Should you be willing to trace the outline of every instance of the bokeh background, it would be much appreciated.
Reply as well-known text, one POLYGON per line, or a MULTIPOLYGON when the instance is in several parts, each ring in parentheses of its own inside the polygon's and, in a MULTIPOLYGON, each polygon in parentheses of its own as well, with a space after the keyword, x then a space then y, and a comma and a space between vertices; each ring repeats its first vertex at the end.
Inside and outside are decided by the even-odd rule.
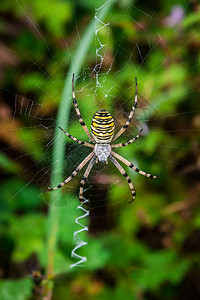
POLYGON ((0 55, 0 142, 2 150, 0 156, 1 181, 0 196, 0 300, 51 299, 55 300, 72 299, 146 299, 195 300, 200 298, 200 205, 199 201, 200 187, 199 177, 200 159, 199 139, 200 119, 199 97, 200 77, 200 3, 195 0, 162 1, 158 0, 144 1, 63 1, 59 0, 45 1, 7 0, 0 3, 0 28, 1 34, 0 55), (61 107, 66 91, 71 91, 71 84, 66 81, 67 74, 71 81, 72 72, 76 72, 74 57, 78 48, 80 69, 76 76, 76 95, 85 122, 90 127, 91 118, 98 109, 105 108, 112 112, 118 129, 124 124, 134 100, 135 89, 134 76, 138 77, 138 109, 132 125, 119 141, 126 141, 137 134, 140 129, 144 127, 144 133, 135 143, 117 151, 143 170, 161 176, 156 180, 145 178, 125 168, 132 179, 137 193, 135 202, 130 206, 131 194, 126 182, 111 164, 95 166, 86 185, 85 197, 91 201, 87 208, 91 214, 81 222, 89 227, 89 232, 83 232, 80 236, 82 240, 89 243, 76 252, 88 259, 81 267, 69 268, 76 260, 70 256, 74 247, 73 232, 81 228, 74 220, 84 213, 77 209, 80 175, 61 191, 41 194, 46 187, 59 184, 58 177, 65 179, 91 150, 74 143, 57 131, 59 108, 67 116, 63 126, 79 139, 89 141, 77 120, 71 97, 67 96, 61 107), (64 139, 65 156, 59 155, 60 145, 54 146, 59 139, 64 139), (83 38, 92 21, 92 39, 88 42, 83 38), (85 57, 82 58, 84 46, 89 46, 85 57), (109 8, 102 18, 101 13, 107 4, 109 8), (100 49, 100 42, 105 46, 100 49))

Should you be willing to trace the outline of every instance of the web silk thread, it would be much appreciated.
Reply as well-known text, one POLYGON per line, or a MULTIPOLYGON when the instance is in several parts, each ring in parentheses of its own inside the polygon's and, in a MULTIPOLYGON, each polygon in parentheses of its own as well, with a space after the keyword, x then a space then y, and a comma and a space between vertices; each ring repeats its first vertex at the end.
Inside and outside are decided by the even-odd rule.
POLYGON ((73 268, 79 266, 79 267, 82 266, 83 263, 87 261, 87 258, 76 253, 77 250, 83 246, 87 245, 88 243, 82 240, 79 236, 80 233, 84 231, 88 231, 88 226, 86 226, 79 222, 79 220, 89 216, 90 213, 91 212, 82 206, 90 201, 86 200, 83 203, 76 208, 81 210, 85 213, 83 215, 76 218, 75 221, 76 223, 82 227, 80 230, 76 231, 74 231, 73 238, 75 242, 76 246, 74 248, 71 253, 71 257, 79 260, 75 263, 70 265, 70 268, 73 268))
MULTIPOLYGON (((98 33, 106 27, 109 29, 109 21, 108 23, 104 23, 103 21, 99 19, 98 14, 101 9, 112 0, 109 0, 100 7, 97 9, 95 9, 95 29, 96 45, 96 47, 98 43, 98 47, 96 49, 96 65, 94 69, 93 70, 96 76, 96 84, 97 88, 100 87, 101 87, 101 85, 99 81, 99 72, 101 69, 103 64, 104 56, 102 55, 105 55, 107 44, 103 44, 101 41, 98 33), (101 53, 104 48, 104 54, 101 54, 101 53)), ((109 35, 109 31, 108 32, 108 37, 109 35)))

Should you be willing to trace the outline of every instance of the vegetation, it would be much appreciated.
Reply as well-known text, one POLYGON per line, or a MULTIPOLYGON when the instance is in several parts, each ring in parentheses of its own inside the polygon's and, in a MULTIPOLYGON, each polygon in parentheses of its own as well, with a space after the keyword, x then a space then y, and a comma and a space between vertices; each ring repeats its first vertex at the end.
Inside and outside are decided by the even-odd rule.
POLYGON ((0 229, 0 300, 63 299, 130 299, 195 300, 200 298, 199 277, 200 224, 199 147, 200 112, 198 104, 199 88, 200 4, 196 1, 189 2, 178 0, 175 7, 173 1, 136 1, 126 0, 105 2, 99 1, 63 1, 59 0, 45 1, 7 0, 0 7, 0 28, 2 39, 0 46, 0 82, 0 140, 1 144, 0 163, 1 172, 0 229), (69 140, 56 126, 59 125, 81 140, 89 141, 78 121, 72 104, 71 89, 72 71, 76 74, 75 90, 81 112, 88 127, 95 112, 102 107, 108 109, 116 121, 117 128, 123 125, 134 100, 135 89, 134 76, 138 81, 138 108, 132 125, 119 141, 129 141, 142 127, 145 133, 133 144, 117 151, 144 171, 160 175, 159 179, 151 180, 126 169, 132 179, 137 194, 135 202, 130 205, 131 195, 127 183, 112 164, 95 166, 88 180, 84 196, 91 201, 87 207, 91 214, 81 222, 89 226, 89 233, 83 232, 80 236, 87 244, 76 252, 88 259, 83 267, 69 268, 75 261, 71 256, 73 245, 73 233, 81 227, 74 221, 82 213, 77 209, 79 185, 82 173, 62 189, 48 193, 41 193, 49 186, 55 186, 72 172, 90 150, 69 140), (106 46, 101 49, 99 41, 106 46), (101 56, 105 58, 100 66, 101 56))

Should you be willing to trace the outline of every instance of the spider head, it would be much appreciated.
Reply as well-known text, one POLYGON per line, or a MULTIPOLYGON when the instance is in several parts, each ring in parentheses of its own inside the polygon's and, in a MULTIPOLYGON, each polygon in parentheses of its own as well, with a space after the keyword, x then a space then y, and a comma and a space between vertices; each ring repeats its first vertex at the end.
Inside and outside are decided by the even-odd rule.
POLYGON ((95 141, 100 144, 106 144, 110 143, 112 139, 114 134, 115 126, 114 121, 111 115, 107 110, 103 109, 102 109, 98 111, 97 111, 94 116, 91 123, 91 129, 92 135, 95 141))

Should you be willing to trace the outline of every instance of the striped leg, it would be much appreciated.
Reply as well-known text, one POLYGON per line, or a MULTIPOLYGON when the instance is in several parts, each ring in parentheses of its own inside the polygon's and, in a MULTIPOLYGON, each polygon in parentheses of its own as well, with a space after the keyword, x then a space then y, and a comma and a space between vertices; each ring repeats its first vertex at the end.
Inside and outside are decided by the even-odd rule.
POLYGON ((135 100, 134 105, 133 105, 130 113, 128 117, 128 119, 125 124, 118 132, 115 136, 114 135, 113 141, 117 139, 118 137, 122 135, 123 132, 127 129, 130 124, 135 111, 137 106, 137 79, 135 76, 136 91, 135 96, 135 100))
POLYGON ((111 150, 111 154, 115 157, 121 161, 129 167, 133 169, 134 171, 139 173, 140 174, 149 178, 158 178, 158 176, 152 175, 150 173, 146 173, 146 172, 140 170, 136 167, 130 162, 118 154, 112 151, 111 150))
POLYGON ((134 201, 136 194, 130 178, 122 167, 115 158, 111 155, 109 156, 111 157, 109 157, 113 163, 117 168, 122 175, 124 176, 128 183, 131 190, 132 196, 133 196, 132 200, 127 203, 132 203, 134 201))
POLYGON ((72 90, 73 98, 73 102, 78 118, 81 125, 84 130, 89 138, 94 142, 94 140, 89 131, 84 121, 83 120, 82 116, 81 116, 77 101, 76 102, 74 87, 74 74, 73 72, 72 81, 72 90))
POLYGON ((85 146, 89 147, 94 148, 94 145, 91 144, 83 141, 79 140, 70 134, 68 133, 63 129, 59 126, 58 125, 59 129, 60 129, 70 138, 74 141, 77 142, 77 143, 82 145, 85 146))
POLYGON ((96 160, 96 156, 94 156, 90 161, 87 168, 86 169, 86 170, 80 183, 79 199, 82 204, 83 202, 83 188, 87 178, 88 178, 89 174, 90 173, 93 166, 96 160))
POLYGON ((94 152, 91 152, 81 163, 72 173, 67 179, 62 182, 57 186, 53 188, 49 189, 49 187, 47 191, 44 192, 55 190, 62 187, 67 183, 73 178, 77 175, 77 174, 85 165, 94 155, 94 152))
POLYGON ((143 130, 142 128, 140 131, 136 136, 136 137, 133 138, 127 142, 118 144, 112 144, 111 147, 114 148, 119 147, 123 147, 128 145, 132 143, 139 138, 140 135, 143 130))

